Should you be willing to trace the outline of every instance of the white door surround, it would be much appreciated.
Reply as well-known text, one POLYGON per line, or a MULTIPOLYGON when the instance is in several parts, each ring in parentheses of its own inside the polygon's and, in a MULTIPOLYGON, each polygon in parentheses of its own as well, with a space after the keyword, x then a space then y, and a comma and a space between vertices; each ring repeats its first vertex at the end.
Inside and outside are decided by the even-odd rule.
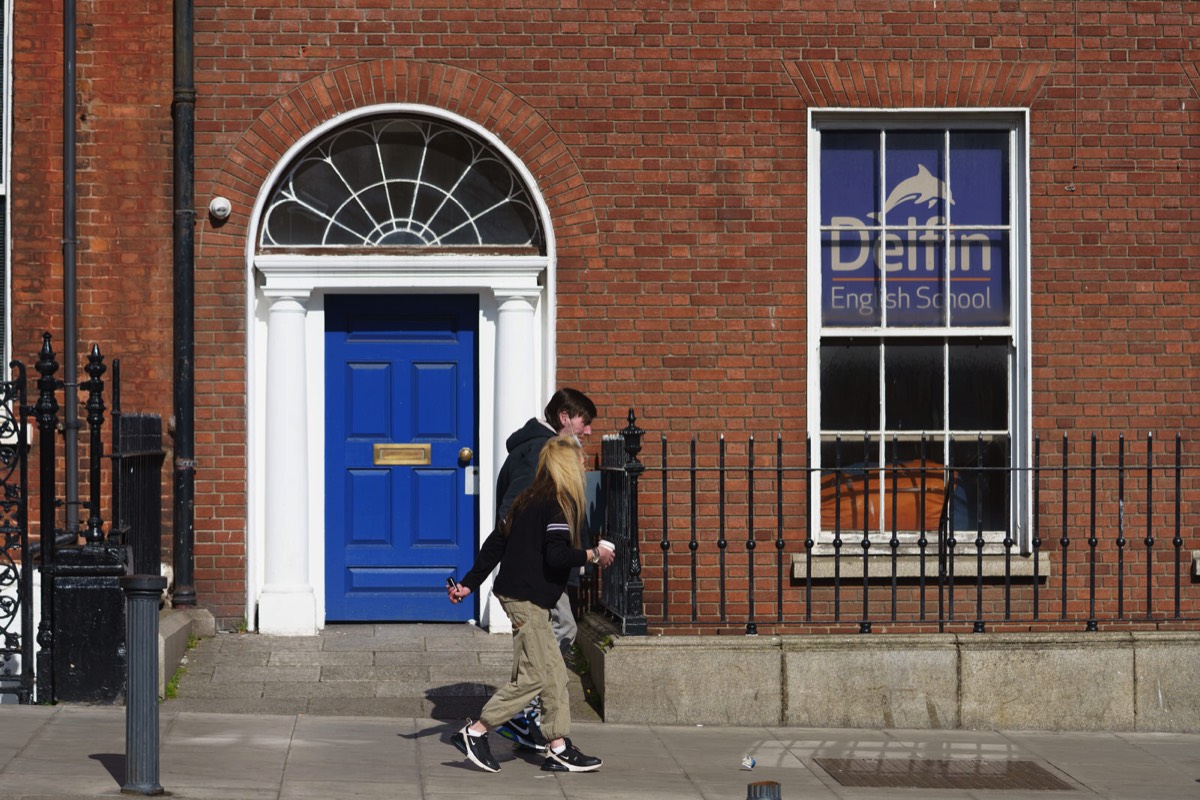
MULTIPOLYGON (((479 457, 480 537, 491 532, 495 478, 505 456, 504 439, 532 416, 540 416, 541 406, 554 389, 554 241, 547 206, 527 170, 501 142, 469 121, 428 106, 394 105, 366 107, 331 120, 293 145, 261 188, 247 230, 247 393, 248 417, 247 621, 249 628, 276 635, 312 635, 324 625, 324 299, 333 293, 474 294, 479 300, 478 381, 479 444, 492 449, 479 457), (314 255, 259 252, 256 243, 265 203, 281 174, 314 139, 366 115, 418 113, 468 128, 508 157, 536 203, 546 242, 546 256, 478 255, 339 254, 335 247, 314 255)), ((481 622, 496 632, 507 631, 509 622, 484 585, 481 594, 481 622)))

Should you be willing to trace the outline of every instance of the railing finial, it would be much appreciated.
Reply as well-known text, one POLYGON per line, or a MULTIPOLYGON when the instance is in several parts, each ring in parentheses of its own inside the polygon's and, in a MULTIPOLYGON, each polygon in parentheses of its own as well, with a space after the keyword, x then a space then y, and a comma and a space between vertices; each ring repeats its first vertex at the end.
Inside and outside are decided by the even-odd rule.
POLYGON ((639 464, 637 456, 642 447, 641 440, 645 433, 644 430, 637 426, 635 413, 633 408, 631 407, 628 412, 627 420, 629 424, 620 432, 625 444, 625 448, 628 458, 628 465, 639 464))

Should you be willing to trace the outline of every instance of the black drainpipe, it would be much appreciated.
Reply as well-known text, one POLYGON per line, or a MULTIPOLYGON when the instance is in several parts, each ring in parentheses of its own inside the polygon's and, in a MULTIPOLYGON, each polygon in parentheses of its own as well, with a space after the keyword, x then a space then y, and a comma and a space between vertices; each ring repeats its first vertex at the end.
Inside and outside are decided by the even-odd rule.
POLYGON ((173 148, 174 202, 173 228, 174 310, 174 425, 173 565, 175 581, 174 604, 181 606, 193 606, 197 603, 194 582, 194 504, 195 482, 194 431, 194 232, 196 213, 194 207, 194 121, 196 96, 193 65, 193 0, 174 0, 174 91, 172 107, 174 126, 173 148))
POLYGON ((77 276, 76 167, 76 5, 74 0, 65 0, 64 6, 63 165, 64 173, 63 204, 63 302, 64 324, 63 360, 64 364, 64 437, 66 516, 66 534, 72 544, 79 528, 78 485, 78 431, 79 427, 77 389, 77 306, 76 283, 77 276))

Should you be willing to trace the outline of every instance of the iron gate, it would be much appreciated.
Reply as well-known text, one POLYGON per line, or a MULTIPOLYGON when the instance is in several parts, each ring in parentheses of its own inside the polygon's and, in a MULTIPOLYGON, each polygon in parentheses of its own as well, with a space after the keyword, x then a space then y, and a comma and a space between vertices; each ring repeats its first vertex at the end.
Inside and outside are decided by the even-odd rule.
POLYGON ((28 443, 25 423, 26 387, 24 366, 14 361, 15 380, 0 382, 0 694, 15 695, 19 703, 29 704, 34 690, 33 631, 33 573, 28 530, 27 486, 28 468, 28 443))
POLYGON ((92 347, 79 388, 84 394, 88 429, 87 488, 81 505, 88 513, 78 530, 63 530, 57 523, 63 503, 57 496, 59 409, 57 394, 63 387, 48 333, 35 364, 37 401, 28 404, 26 370, 20 362, 12 362, 13 379, 0 385, 0 702, 110 702, 121 701, 125 690, 125 598, 118 581, 135 567, 152 575, 159 571, 162 502, 161 493, 161 417, 144 414, 121 414, 119 399, 119 362, 113 361, 113 444, 111 477, 113 524, 106 532, 101 506, 104 416, 104 360, 97 346, 92 347), (37 529, 31 537, 29 505, 30 425, 37 425, 37 529), (35 592, 34 573, 41 579, 35 592))

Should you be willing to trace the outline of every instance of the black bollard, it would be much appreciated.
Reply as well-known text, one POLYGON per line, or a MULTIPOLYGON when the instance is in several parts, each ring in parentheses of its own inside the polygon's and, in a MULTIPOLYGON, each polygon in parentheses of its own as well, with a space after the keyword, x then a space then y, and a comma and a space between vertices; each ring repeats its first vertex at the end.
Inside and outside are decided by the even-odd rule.
POLYGON ((128 794, 156 795, 165 793, 159 781, 158 634, 159 601, 167 582, 164 576, 139 574, 120 577, 120 584, 126 596, 127 685, 126 700, 126 745, 125 778, 121 791, 128 794))

